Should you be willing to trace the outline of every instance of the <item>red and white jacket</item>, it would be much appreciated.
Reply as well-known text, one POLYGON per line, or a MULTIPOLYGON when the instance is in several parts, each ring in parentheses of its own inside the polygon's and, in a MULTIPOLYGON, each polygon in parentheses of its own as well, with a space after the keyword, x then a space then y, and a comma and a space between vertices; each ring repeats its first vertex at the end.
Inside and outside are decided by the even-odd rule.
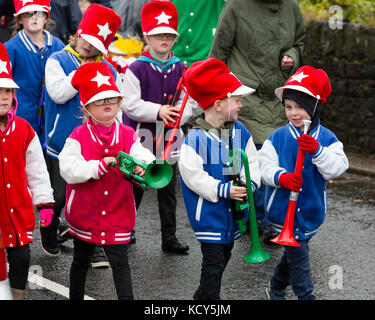
POLYGON ((27 121, 16 116, 3 132, 0 131, 0 224, 3 235, 3 239, 5 247, 23 246, 33 241, 32 234, 35 226, 34 205, 49 203, 54 203, 53 192, 39 139, 35 132, 27 121))
POLYGON ((69 226, 71 234, 84 241, 105 245, 129 243, 130 235, 135 225, 135 207, 132 184, 122 177, 123 173, 118 169, 111 167, 104 169, 101 165, 101 160, 107 156, 117 157, 120 150, 138 159, 148 163, 155 159, 154 155, 147 149, 143 147, 137 135, 133 129, 120 123, 116 120, 108 143, 103 142, 96 133, 95 126, 90 120, 76 128, 67 140, 59 156, 60 174, 67 181, 65 216, 69 226))

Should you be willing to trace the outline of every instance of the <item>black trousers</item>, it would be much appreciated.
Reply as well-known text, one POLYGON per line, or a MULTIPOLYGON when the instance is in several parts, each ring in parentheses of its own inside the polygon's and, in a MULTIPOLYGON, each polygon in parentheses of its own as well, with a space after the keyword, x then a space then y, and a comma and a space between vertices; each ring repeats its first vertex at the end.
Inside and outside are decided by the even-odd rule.
MULTIPOLYGON (((157 190, 157 196, 159 213, 161 225, 161 230, 162 238, 162 242, 175 238, 176 228, 176 203, 177 205, 175 187, 176 189, 176 164, 172 165, 173 171, 173 175, 171 180, 169 184, 165 187, 157 190)), ((138 209, 142 199, 144 191, 141 189, 134 186, 133 191, 135 199, 136 207, 138 209)))
POLYGON ((42 234, 48 236, 56 237, 57 231, 57 227, 59 223, 59 218, 64 207, 66 202, 66 184, 65 180, 61 177, 60 173, 59 164, 59 160, 46 155, 45 157, 46 163, 50 178, 51 186, 53 190, 54 200, 55 198, 54 209, 54 213, 52 221, 50 225, 46 228, 41 229, 42 234))
MULTIPOLYGON (((128 250, 128 244, 119 244, 115 245, 104 245, 103 247, 113 272, 114 283, 119 300, 134 300, 132 286, 131 273, 128 261, 127 248, 128 250)), ((84 298, 85 287, 87 274, 92 255, 96 246, 96 244, 83 241, 75 237, 73 238, 74 244, 74 248, 73 259, 70 272, 70 289, 69 296, 71 300, 83 300, 84 298)))
POLYGON ((230 259, 234 243, 224 244, 207 243, 201 242, 202 262, 200 284, 195 294, 194 293, 194 298, 200 300, 220 300, 221 281, 223 273, 230 259))
POLYGON ((23 246, 18 246, 11 248, 6 248, 7 255, 7 259, 9 264, 9 269, 8 276, 11 288, 21 290, 25 290, 28 277, 31 256, 30 255, 30 247, 28 243, 27 245, 23 246))

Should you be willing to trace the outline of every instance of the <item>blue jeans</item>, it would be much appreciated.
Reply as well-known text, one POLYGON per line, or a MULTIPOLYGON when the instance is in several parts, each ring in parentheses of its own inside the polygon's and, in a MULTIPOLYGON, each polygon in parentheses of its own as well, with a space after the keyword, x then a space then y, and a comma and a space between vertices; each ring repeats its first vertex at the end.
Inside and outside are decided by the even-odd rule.
POLYGON ((309 258, 309 248, 308 243, 309 239, 301 241, 296 241, 301 245, 300 247, 284 246, 284 251, 279 263, 276 267, 271 281, 271 287, 280 290, 284 290, 291 283, 294 294, 301 300, 313 300, 316 298, 313 294, 314 286, 311 278, 309 258))
MULTIPOLYGON (((260 219, 262 229, 263 229, 267 226, 271 225, 271 223, 266 215, 265 210, 265 203, 264 205, 265 199, 265 185, 261 184, 260 188, 256 190, 253 194, 254 200, 254 204, 256 213, 256 217, 259 221, 260 219)), ((255 145, 257 150, 261 150, 262 144, 257 144, 255 145)))

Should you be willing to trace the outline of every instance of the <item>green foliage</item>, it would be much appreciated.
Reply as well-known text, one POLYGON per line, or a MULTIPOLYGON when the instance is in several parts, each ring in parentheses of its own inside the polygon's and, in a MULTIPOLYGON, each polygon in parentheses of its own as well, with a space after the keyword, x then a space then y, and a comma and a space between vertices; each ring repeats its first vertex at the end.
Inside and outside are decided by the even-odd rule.
POLYGON ((343 11, 343 20, 353 23, 359 23, 367 25, 375 26, 375 0, 298 0, 299 5, 304 16, 313 19, 328 19, 334 14, 329 12, 329 7, 336 5, 341 7, 343 11))

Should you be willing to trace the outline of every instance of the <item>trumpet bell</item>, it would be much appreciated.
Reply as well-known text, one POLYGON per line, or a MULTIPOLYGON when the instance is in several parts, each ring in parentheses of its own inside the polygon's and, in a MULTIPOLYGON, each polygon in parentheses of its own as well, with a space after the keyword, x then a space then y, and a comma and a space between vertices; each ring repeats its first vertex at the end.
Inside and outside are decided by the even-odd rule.
POLYGON ((158 159, 148 164, 145 170, 145 180, 148 185, 153 188, 158 189, 162 188, 168 185, 171 180, 173 175, 173 171, 172 167, 167 161, 158 159))
POLYGON ((286 230, 282 230, 282 232, 276 237, 270 240, 271 241, 278 244, 283 245, 296 247, 300 247, 300 246, 296 240, 294 239, 294 235, 292 234, 290 234, 289 230, 285 229, 286 230))
POLYGON ((250 250, 243 258, 244 261, 250 263, 258 263, 263 262, 268 260, 271 256, 268 252, 266 252, 260 247, 254 246, 254 249, 252 246, 250 250))

